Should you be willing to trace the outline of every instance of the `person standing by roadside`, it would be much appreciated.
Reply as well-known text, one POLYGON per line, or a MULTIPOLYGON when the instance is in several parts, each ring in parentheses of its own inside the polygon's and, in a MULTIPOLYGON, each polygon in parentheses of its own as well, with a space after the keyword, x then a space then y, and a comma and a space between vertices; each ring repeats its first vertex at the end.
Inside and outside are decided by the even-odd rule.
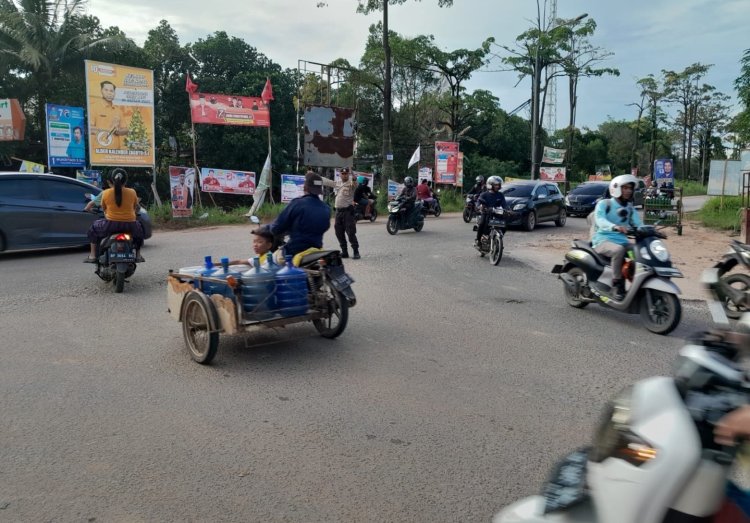
POLYGON ((356 181, 351 177, 349 168, 345 167, 340 170, 340 183, 335 181, 323 178, 323 184, 330 187, 333 187, 336 195, 335 200, 335 220, 334 229, 341 248, 341 254, 342 258, 348 258, 347 236, 352 248, 352 259, 360 259, 359 244, 356 234, 356 222, 354 212, 354 195, 357 185, 356 181))

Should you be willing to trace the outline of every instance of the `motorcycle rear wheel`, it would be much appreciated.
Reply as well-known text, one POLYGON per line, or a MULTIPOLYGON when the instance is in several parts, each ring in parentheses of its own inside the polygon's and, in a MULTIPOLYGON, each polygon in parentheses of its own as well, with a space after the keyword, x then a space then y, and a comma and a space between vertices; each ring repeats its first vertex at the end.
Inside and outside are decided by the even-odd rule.
POLYGON ((397 217, 394 215, 390 215, 388 218, 386 226, 388 234, 394 235, 398 232, 398 228, 397 217))
POLYGON ((463 212, 463 221, 466 223, 470 223, 472 218, 472 212, 469 208, 465 208, 463 212))
POLYGON ((377 218, 378 213, 374 206, 373 206, 369 220, 371 223, 375 221, 377 218))
POLYGON ((435 217, 439 217, 441 215, 442 211, 441 207, 439 203, 440 202, 436 202, 434 211, 434 215, 435 217))
POLYGON ((650 331, 662 335, 666 335, 676 328, 680 321, 681 317, 681 306, 678 297, 673 294, 653 289, 646 289, 641 297, 640 308, 640 315, 645 327, 650 331), (649 293, 653 306, 649 307, 649 293))
MULTIPOLYGON (((585 308, 590 302, 582 300, 578 294, 574 295, 569 291, 567 285, 563 281, 563 291, 567 304, 575 308, 585 308)), ((567 271, 567 274, 576 280, 580 285, 586 283, 586 278, 583 270, 577 267, 573 267, 567 271)))
POLYGON ((424 225, 424 221, 420 221, 414 228, 415 232, 419 232, 423 229, 424 225))
POLYGON ((116 271, 114 280, 115 288, 115 293, 122 293, 124 289, 125 279, 125 274, 121 272, 117 272, 116 271))
POLYGON ((349 304, 342 294, 331 286, 330 282, 326 279, 320 292, 325 291, 328 295, 328 309, 329 317, 325 318, 313 320, 313 324, 322 337, 332 339, 338 337, 346 328, 348 321, 348 316, 349 304))
MULTIPOLYGON (((724 284, 744 293, 750 292, 750 276, 740 273, 735 274, 722 279, 724 284)), ((742 305, 734 303, 729 297, 725 297, 722 303, 724 309, 727 316, 732 319, 739 319, 748 309, 742 305)))
POLYGON ((490 235, 490 244, 489 259, 491 263, 495 266, 499 264, 502 258, 504 248, 503 243, 503 237, 497 230, 493 230, 490 235))

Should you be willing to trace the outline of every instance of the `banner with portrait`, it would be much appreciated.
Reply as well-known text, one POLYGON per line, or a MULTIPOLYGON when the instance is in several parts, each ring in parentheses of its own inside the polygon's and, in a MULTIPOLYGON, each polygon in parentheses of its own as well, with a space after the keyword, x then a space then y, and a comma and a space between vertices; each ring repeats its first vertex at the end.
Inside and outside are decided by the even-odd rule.
POLYGON ((566 167, 550 167, 540 166, 540 174, 539 179, 543 181, 562 182, 566 181, 566 167))
POLYGON ((433 181, 433 169, 430 167, 424 166, 419 168, 417 183, 421 183, 421 181, 426 179, 429 183, 433 181))
POLYGON ((656 180, 659 185, 666 183, 674 183, 673 159, 669 158, 655 159, 654 166, 654 172, 656 180))
POLYGON ((564 149, 557 149, 545 146, 543 149, 543 154, 542 158, 541 163, 556 164, 561 164, 564 162, 566 150, 564 149))
POLYGON ((46 104, 47 141, 49 167, 86 167, 86 146, 84 120, 84 109, 80 107, 72 107, 53 104, 46 104))
POLYGON ((153 167, 155 163, 154 112, 154 92, 153 71, 149 70, 86 60, 86 85, 90 165, 153 167))
POLYGON ((456 186, 458 187, 463 187, 464 172, 463 168, 464 158, 464 153, 460 152, 458 154, 458 163, 457 167, 456 186))
POLYGON ((281 174, 281 202, 286 203, 296 198, 303 196, 304 192, 303 188, 305 180, 305 176, 303 175, 281 174))
POLYGON ((455 184, 457 175, 458 165, 458 156, 459 146, 457 142, 439 142, 435 141, 435 171, 434 180, 436 183, 449 184, 455 184))
POLYGON ((207 124, 264 127, 270 127, 270 114, 269 105, 259 97, 255 97, 202 93, 190 93, 190 102, 191 116, 193 124, 207 124))
POLYGON ((194 199, 195 169, 190 167, 169 166, 170 190, 173 217, 188 217, 192 216, 194 199))
POLYGON ((200 182, 201 190, 205 192, 210 192, 234 194, 251 195, 255 193, 256 183, 256 172, 250 172, 231 170, 212 168, 201 168, 200 175, 200 182))

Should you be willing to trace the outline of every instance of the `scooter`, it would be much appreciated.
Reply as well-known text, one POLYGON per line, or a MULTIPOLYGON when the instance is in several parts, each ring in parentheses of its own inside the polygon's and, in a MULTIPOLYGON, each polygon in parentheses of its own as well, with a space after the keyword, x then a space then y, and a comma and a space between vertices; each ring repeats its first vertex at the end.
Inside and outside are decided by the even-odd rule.
POLYGON ((727 274, 737 266, 743 266, 746 270, 750 270, 750 246, 732 239, 731 250, 714 266, 718 271, 718 275, 720 279, 719 296, 727 316, 733 319, 738 319, 742 314, 750 309, 750 276, 744 273, 727 274))
MULTIPOLYGON (((580 449, 568 455, 555 466, 540 496, 533 496, 511 504, 494 516, 493 523, 675 523, 681 522, 708 523, 720 510, 724 497, 727 480, 736 455, 735 447, 723 447, 714 441, 713 426, 727 413, 748 403, 750 385, 739 363, 740 356, 750 351, 750 323, 746 315, 741 329, 734 331, 718 329, 695 336, 680 350, 673 377, 652 377, 639 381, 619 393, 607 406, 595 433, 592 446, 580 449)), ((719 277, 710 274, 704 279, 715 292, 719 277)), ((723 312, 718 300, 712 310, 715 320, 723 312)))
POLYGON ((365 210, 360 204, 356 203, 354 205, 354 215, 356 221, 368 221, 372 223, 376 220, 378 215, 377 210, 374 203, 371 207, 371 212, 369 217, 365 217, 365 210))
POLYGON ((407 213, 406 198, 399 197, 388 203, 389 216, 386 227, 389 234, 394 235, 400 230, 413 229, 417 232, 422 231, 424 224, 424 215, 422 211, 422 201, 415 201, 411 212, 407 213))
POLYGON ((425 217, 429 215, 433 215, 438 218, 442 212, 438 193, 434 192, 432 196, 434 202, 430 203, 423 203, 422 211, 425 217))
POLYGON ((596 252, 588 241, 576 240, 572 241, 572 249, 566 253, 563 264, 555 265, 551 272, 558 275, 563 282, 564 295, 569 306, 582 309, 592 302, 623 312, 640 315, 645 327, 656 334, 666 335, 676 328, 681 319, 680 290, 670 279, 684 277, 680 270, 672 266, 669 253, 662 239, 667 237, 653 226, 649 225, 630 229, 627 235, 636 239, 635 247, 628 252, 623 266, 622 277, 631 283, 621 302, 611 296, 613 275, 609 259, 596 252))
MULTIPOLYGON (((482 257, 489 254, 489 260, 493 265, 497 266, 502 258, 504 247, 503 239, 506 226, 505 216, 507 212, 501 207, 496 207, 486 211, 491 214, 488 223, 489 229, 488 234, 483 235, 477 247, 482 257)), ((472 227, 475 232, 479 229, 477 224, 472 227)))
POLYGON ((123 292, 126 279, 134 274, 136 270, 137 260, 135 248, 130 234, 126 233, 116 233, 102 239, 99 245, 99 254, 97 258, 95 273, 106 282, 114 282, 115 292, 119 293, 123 292))

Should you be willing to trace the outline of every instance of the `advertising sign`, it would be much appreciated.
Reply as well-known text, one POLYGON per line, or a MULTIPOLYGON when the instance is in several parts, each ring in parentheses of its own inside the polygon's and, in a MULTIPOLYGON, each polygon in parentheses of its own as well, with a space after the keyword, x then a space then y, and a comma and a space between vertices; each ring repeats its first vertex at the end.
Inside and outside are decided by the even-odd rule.
POLYGON ((85 167, 85 152, 84 109, 79 107, 73 107, 51 104, 46 104, 47 139, 48 149, 48 162, 51 167, 85 167))
POLYGON ((153 72, 149 70, 86 60, 86 76, 89 149, 90 165, 122 166, 153 166, 155 162, 154 131, 154 93, 153 72))
POLYGON ((434 180, 436 183, 449 184, 455 184, 458 167, 458 142, 435 142, 435 175, 434 180))
POLYGON ((215 168, 201 168, 200 175, 201 191, 209 192, 251 195, 255 193, 256 183, 256 174, 253 172, 219 169, 215 168))
POLYGON ((45 173, 45 165, 25 160, 22 160, 21 164, 19 168, 19 172, 36 173, 45 173))
POLYGON ((458 154, 457 176, 456 181, 456 186, 463 187, 463 180, 464 174, 463 169, 464 155, 461 151, 458 154))
POLYGON ((208 124, 241 126, 270 127, 270 116, 269 105, 259 97, 252 97, 204 93, 190 93, 190 105, 192 122, 196 124, 208 124))
POLYGON ((98 170, 81 170, 76 172, 76 179, 95 186, 101 188, 102 184, 101 176, 102 172, 98 170))
POLYGON ((388 179, 388 200, 392 200, 396 198, 398 194, 403 187, 403 184, 399 183, 394 180, 388 179))
POLYGON ((566 180, 566 167, 549 167, 541 166, 539 179, 545 181, 561 182, 566 180))
POLYGON ((665 158, 655 160, 654 165, 654 172, 656 180, 659 185, 666 183, 674 183, 673 160, 665 158))
POLYGON ((0 141, 19 141, 24 139, 25 127, 25 116, 18 100, 16 99, 0 99, 0 141))
POLYGON ((304 111, 304 165, 324 167, 351 167, 354 151, 355 109, 325 106, 307 106, 304 111))
POLYGON ((564 149, 556 149, 549 147, 544 146, 543 150, 543 154, 542 158, 541 163, 558 164, 562 164, 564 161, 566 150, 564 149))
POLYGON ((304 195, 303 186, 304 186, 305 176, 303 175, 281 174, 281 199, 282 203, 287 203, 293 199, 304 195))
POLYGON ((433 171, 431 167, 421 167, 419 170, 417 183, 421 183, 421 181, 426 179, 430 182, 434 181, 433 180, 433 171))
POLYGON ((188 167, 169 166, 170 187, 171 191, 172 217, 188 217, 192 216, 193 208, 193 200, 195 177, 195 169, 188 167))

